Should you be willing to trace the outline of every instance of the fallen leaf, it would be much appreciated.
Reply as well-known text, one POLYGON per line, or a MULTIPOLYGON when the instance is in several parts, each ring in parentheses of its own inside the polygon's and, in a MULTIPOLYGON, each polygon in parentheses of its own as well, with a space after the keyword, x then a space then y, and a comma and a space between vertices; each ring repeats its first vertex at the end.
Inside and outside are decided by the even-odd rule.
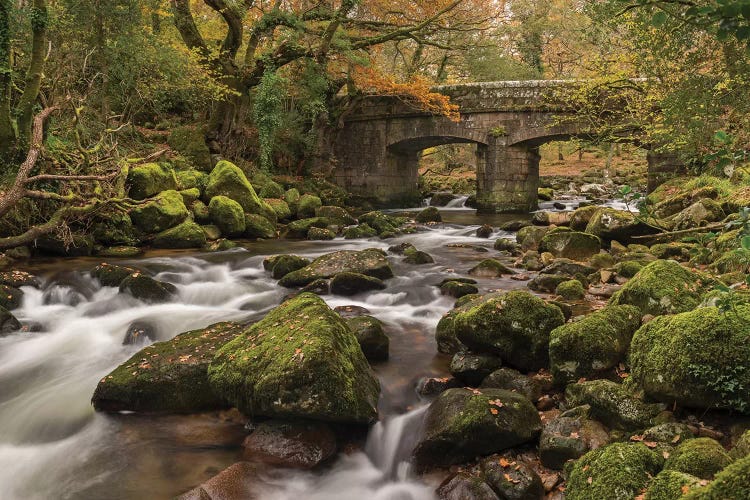
POLYGON ((499 459, 499 463, 501 467, 505 468, 509 466, 510 464, 510 463, 506 458, 502 457, 499 459))
POLYGON ((681 437, 682 436, 678 434, 670 441, 674 444, 680 441, 681 437))
POLYGON ((587 478, 587 482, 588 484, 592 484, 593 480, 593 477, 590 476, 587 478))
POLYGON ((571 438, 577 438, 575 439, 579 438, 579 433, 577 432, 572 432, 570 435, 571 438))
POLYGON ((666 451, 665 450, 662 454, 664 459, 668 459, 670 455, 670 453, 666 451))
POLYGON ((644 441, 643 444, 649 448, 653 448, 652 449, 657 447, 657 443, 652 441, 644 441))
POLYGON ((684 485, 681 487, 681 491, 682 495, 686 495, 689 493, 690 489, 689 485, 684 485))
POLYGON ((490 412, 494 415, 496 415, 500 412, 495 408, 490 408, 490 412))

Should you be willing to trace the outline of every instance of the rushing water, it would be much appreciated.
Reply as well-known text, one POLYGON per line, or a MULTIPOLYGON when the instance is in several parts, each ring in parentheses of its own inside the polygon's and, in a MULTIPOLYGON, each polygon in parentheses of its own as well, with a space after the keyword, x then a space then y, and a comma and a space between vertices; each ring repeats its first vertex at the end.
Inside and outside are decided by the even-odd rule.
MULTIPOLYGON (((190 489, 240 459, 244 420, 233 411, 187 416, 95 415, 89 400, 99 379, 142 347, 121 345, 127 328, 136 321, 150 325, 162 341, 182 332, 225 320, 254 321, 279 303, 290 291, 279 287, 262 268, 263 257, 277 253, 293 253, 310 257, 341 249, 383 248, 407 241, 436 257, 435 265, 408 266, 392 255, 395 274, 384 291, 349 298, 332 296, 323 297, 331 307, 357 304, 384 322, 391 341, 390 361, 373 366, 384 388, 380 404, 382 421, 373 428, 364 451, 344 455, 324 473, 270 472, 263 490, 263 498, 279 499, 318 498, 415 500, 432 498, 433 485, 425 486, 410 475, 407 461, 424 409, 413 388, 420 377, 446 374, 446 359, 435 352, 434 327, 453 302, 433 286, 447 276, 464 274, 473 264, 489 255, 477 249, 490 248, 495 237, 511 236, 499 231, 488 240, 473 237, 478 223, 500 221, 476 218, 473 212, 449 211, 451 224, 440 225, 420 233, 386 241, 377 240, 316 242, 273 241, 247 244, 246 248, 213 254, 163 253, 127 262, 178 286, 178 298, 172 303, 146 305, 92 279, 87 272, 99 262, 95 259, 41 262, 33 269, 47 280, 41 290, 25 287, 23 305, 13 313, 33 330, 0 338, 0 498, 9 500, 63 498, 124 499, 168 498, 190 489)), ((525 284, 505 279, 480 282, 484 289, 520 287, 525 284)))

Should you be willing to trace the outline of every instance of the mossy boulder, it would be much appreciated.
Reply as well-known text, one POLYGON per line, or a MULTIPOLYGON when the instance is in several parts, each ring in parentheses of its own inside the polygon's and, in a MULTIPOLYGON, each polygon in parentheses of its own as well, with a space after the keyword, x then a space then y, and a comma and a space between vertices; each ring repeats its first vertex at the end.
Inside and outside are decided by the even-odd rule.
POLYGON ((743 248, 737 248, 724 253, 710 265, 720 274, 735 273, 735 272, 746 273, 750 270, 750 251, 743 248))
POLYGON ((743 457, 750 455, 750 430, 747 430, 742 434, 733 447, 730 452, 730 456, 735 459, 745 458, 743 457))
POLYGON ((549 346, 550 365, 555 383, 562 386, 582 378, 595 378, 611 370, 624 360, 634 332, 639 328, 641 321, 641 311, 634 306, 621 305, 617 306, 609 306, 599 311, 587 315, 578 321, 562 325, 551 332, 549 346))
POLYGON ((140 271, 134 268, 130 267, 115 265, 106 263, 102 263, 94 268, 91 272, 92 277, 96 278, 100 282, 102 286, 119 287, 123 280, 131 275, 140 271))
POLYGON ((225 196, 220 195, 212 198, 209 204, 209 216, 211 221, 220 229, 221 233, 227 237, 234 237, 242 235, 246 228, 245 223, 245 216, 242 206, 237 202, 225 196))
POLYGON ((626 430, 634 430, 648 428, 653 420, 662 410, 662 406, 655 404, 647 404, 629 392, 623 385, 607 380, 593 380, 568 385, 565 392, 566 400, 569 406, 590 405, 590 416, 600 421, 611 428, 626 430))
POLYGON ((189 219, 175 226, 159 233, 154 237, 153 246, 158 248, 182 249, 187 248, 202 248, 207 242, 206 234, 201 226, 196 223, 193 220, 189 219))
POLYGON ((315 211, 315 217, 323 217, 328 219, 337 225, 344 226, 355 225, 358 221, 343 208, 335 206, 320 206, 315 211))
POLYGON ((191 189, 186 189, 178 191, 180 195, 181 195, 186 206, 190 206, 194 202, 200 198, 201 194, 198 188, 189 188, 191 189))
POLYGON ((310 260, 296 255, 286 255, 279 255, 267 258, 263 261, 263 265, 266 270, 270 271, 274 279, 280 279, 291 272, 301 269, 310 264, 310 260))
POLYGON ((541 463, 548 468, 560 470, 568 460, 576 460, 588 452, 606 445, 610 442, 608 431, 603 425, 596 421, 590 419, 585 415, 574 415, 572 410, 546 423, 540 437, 539 446, 539 455, 541 463))
MULTIPOLYGON (((713 186, 706 186, 697 189, 679 193, 673 196, 667 197, 655 203, 652 209, 655 216, 659 218, 665 218, 676 214, 692 205, 696 202, 703 199, 708 199, 715 200, 719 195, 718 190, 713 186)), ((651 194, 648 198, 654 198, 651 194)), ((658 196, 659 193, 652 193, 658 196)))
POLYGON ((22 326, 15 316, 11 313, 4 307, 0 306, 0 337, 4 336, 10 333, 20 330, 22 326))
POLYGON ((75 257, 88 256, 92 255, 94 248, 94 237, 90 234, 73 233, 70 240, 51 235, 42 236, 35 241, 34 248, 44 255, 48 255, 68 257, 75 257))
POLYGON ((711 408, 716 407, 749 412, 750 388, 750 305, 738 305, 732 312, 724 313, 715 307, 705 307, 672 316, 658 317, 641 327, 634 335, 631 343, 629 359, 634 381, 652 398, 666 403, 699 408, 711 408))
POLYGON ((575 210, 571 216, 569 226, 574 231, 585 231, 585 230, 594 214, 601 208, 595 205, 590 205, 592 206, 581 207, 575 210))
POLYGON ((120 246, 105 247, 96 251, 96 256, 111 258, 130 258, 139 256, 143 254, 144 250, 140 247, 120 245, 120 246))
POLYGON ((138 352, 101 380, 97 386, 92 399, 93 407, 100 411, 117 412, 122 411, 188 413, 223 408, 229 406, 209 387, 207 369, 217 350, 241 331, 242 327, 235 323, 219 323, 208 327, 179 334, 170 340, 153 344, 138 352))
POLYGON ((251 238, 272 239, 277 237, 276 225, 265 217, 261 215, 250 213, 245 213, 245 226, 244 237, 251 238))
POLYGON ((404 263, 415 265, 420 265, 431 264, 435 262, 433 257, 427 253, 423 251, 417 249, 412 246, 404 251, 404 263))
POLYGON ((426 208, 419 212, 415 218, 416 221, 420 223, 438 222, 442 222, 442 217, 439 210, 435 206, 426 208))
POLYGON ((148 303, 156 303, 167 302, 173 299, 177 291, 176 287, 170 283, 158 281, 139 272, 136 272, 128 276, 121 281, 119 287, 120 293, 126 293, 138 299, 148 303))
POLYGON ((566 494, 566 499, 575 500, 633 499, 647 487, 652 477, 658 473, 663 463, 662 457, 648 449, 645 445, 638 443, 614 443, 602 448, 591 451, 575 462, 571 468, 567 483, 566 494))
POLYGON ((273 210, 275 213, 278 221, 286 221, 290 219, 292 215, 292 211, 287 202, 282 199, 269 198, 264 200, 273 210))
POLYGON ((480 352, 488 352, 496 354, 501 357, 504 363, 520 370, 531 371, 546 367, 549 360, 548 352, 549 336, 551 331, 565 322, 562 311, 557 307, 525 291, 513 291, 503 294, 490 294, 467 310, 459 313, 455 316, 454 327, 457 338, 471 349, 480 352))
POLYGON ((376 230, 378 234, 386 232, 397 232, 399 226, 402 225, 400 220, 398 218, 389 216, 379 211, 372 211, 359 216, 358 221, 359 219, 360 224, 366 224, 376 230))
POLYGON ((303 194, 300 198, 297 205, 297 218, 311 218, 316 216, 316 209, 322 207, 322 200, 317 196, 309 194, 303 194))
POLYGON ((568 258, 574 260, 583 261, 599 253, 601 249, 601 240, 596 236, 582 232, 570 231, 564 232, 550 232, 544 235, 539 245, 539 252, 550 252, 556 257, 568 258))
POLYGON ((356 338, 342 318, 328 307, 323 300, 314 294, 302 293, 279 306, 218 351, 208 370, 211 387, 227 401, 247 415, 289 418, 303 418, 344 423, 367 424, 377 419, 377 405, 380 389, 377 379, 373 376, 356 338))
POLYGON ((189 216, 189 212, 186 207, 180 194, 174 190, 168 190, 161 193, 152 200, 142 205, 140 205, 132 209, 130 216, 133 222, 138 228, 147 233, 155 234, 175 226, 182 222, 189 216))
POLYGON ((386 288, 386 284, 381 280, 377 278, 359 273, 349 272, 343 272, 335 274, 330 282, 330 292, 337 295, 350 296, 365 292, 376 290, 382 290, 386 288))
POLYGON ((646 492, 644 500, 679 500, 685 498, 685 493, 699 486, 700 479, 688 474, 673 470, 662 470, 650 483, 646 492))
POLYGON ((643 314, 659 315, 680 313, 693 310, 700 304, 702 295, 714 286, 716 281, 709 276, 698 271, 690 270, 671 260, 657 260, 644 267, 620 290, 613 295, 609 303, 613 305, 629 304, 638 307, 643 314))
POLYGON ((309 232, 311 228, 316 227, 314 228, 326 229, 330 223, 328 219, 320 217, 314 217, 312 218, 302 219, 294 221, 288 224, 286 228, 286 237, 289 238, 302 239, 307 238, 309 232))
POLYGON ((553 188, 539 187, 537 190, 538 199, 544 201, 550 201, 553 199, 554 193, 553 188))
POLYGON ((129 186, 129 196, 134 199, 139 200, 145 199, 164 191, 177 189, 177 181, 174 171, 167 166, 161 165, 157 163, 147 163, 141 165, 135 166, 129 169, 127 178, 127 182, 129 186))
POLYGON ((206 236, 207 240, 217 240, 221 238, 221 230, 217 226, 210 224, 206 225, 201 226, 206 236))
POLYGON ((619 263, 615 265, 615 271, 617 275, 626 278, 633 278, 644 266, 640 262, 634 261, 624 261, 619 263))
POLYGON ((0 307, 10 310, 20 307, 23 300, 24 292, 18 288, 5 285, 0 285, 0 307))
POLYGON ((289 188, 285 193, 283 198, 287 203, 294 213, 296 213, 297 207, 301 196, 299 192, 296 188, 289 188))
POLYGON ((449 367, 450 373, 457 379, 465 384, 472 386, 477 386, 481 384, 484 379, 494 371, 502 366, 502 360, 495 356, 487 354, 476 354, 465 352, 458 352, 454 354, 449 367))
POLYGON ((585 290, 581 282, 577 280, 569 280, 558 284, 554 292, 564 300, 582 300, 585 296, 585 290))
POLYGON ((284 197, 285 193, 284 188, 279 184, 271 180, 265 183, 258 193, 260 197, 265 198, 271 198, 280 199, 284 197))
POLYGON ((307 239, 313 241, 330 241, 336 238, 336 234, 331 229, 323 228, 311 227, 307 234, 307 239))
POLYGON ((193 126, 185 126, 172 129, 167 141, 170 147, 178 152, 182 155, 193 165, 199 170, 210 171, 212 163, 210 152, 206 144, 204 133, 201 129, 193 126))
POLYGON ((382 322, 371 316, 365 315, 355 317, 346 319, 346 323, 355 335, 365 357, 371 362, 375 362, 386 361, 389 356, 389 339, 384 331, 382 322))
POLYGON ((482 478, 467 472, 460 472, 448 478, 437 488, 436 493, 439 499, 444 500, 498 500, 499 498, 493 490, 482 478))
POLYGON ((204 224, 210 222, 210 215, 208 206, 200 200, 197 200, 192 203, 190 207, 190 211, 193 215, 194 220, 200 223, 204 224))
POLYGON ((611 208, 600 208, 591 218, 586 228, 585 232, 599 237, 606 240, 627 241, 634 236, 651 234, 659 231, 648 226, 636 219, 634 215, 627 211, 618 210, 611 208))
POLYGON ((496 259, 485 259, 468 271, 469 276, 484 278, 497 278, 502 276, 515 274, 515 272, 496 259))
POLYGON ((688 440, 679 445, 669 456, 664 465, 664 470, 674 470, 703 479, 712 479, 714 475, 730 464, 733 460, 720 443, 710 438, 704 437, 688 440))
POLYGON ((376 230, 367 224, 359 224, 359 225, 347 228, 344 232, 344 238, 349 239, 370 238, 378 235, 376 230))
POLYGON ((286 275, 278 284, 288 288, 304 286, 318 279, 324 279, 331 278, 340 273, 348 272, 361 274, 380 279, 387 279, 393 277, 393 272, 387 259, 382 251, 378 249, 368 249, 361 251, 347 250, 326 254, 314 260, 310 265, 286 275))
POLYGON ((464 296, 478 293, 478 288, 473 284, 454 280, 450 280, 441 284, 440 287, 441 294, 451 296, 455 298, 460 298, 464 296))
POLYGON ((481 381, 481 388, 490 388, 508 390, 523 395, 533 402, 537 401, 541 397, 542 389, 541 385, 537 380, 527 376, 511 368, 503 367, 493 371, 481 381))
POLYGON ((700 488, 691 489, 687 496, 682 497, 686 500, 745 500, 750 498, 750 455, 728 466, 716 475, 715 479, 707 486, 700 488))
POLYGON ((516 236, 516 240, 521 246, 522 250, 538 250, 540 244, 544 236, 550 231, 550 227, 532 226, 527 226, 518 230, 516 236))
POLYGON ((217 196, 225 196, 235 201, 240 204, 244 212, 248 213, 266 215, 267 207, 270 209, 258 196, 242 170, 235 165, 227 161, 223 160, 214 167, 209 176, 204 194, 204 200, 208 201, 217 196))
POLYGON ((542 428, 541 420, 535 407, 524 397, 515 393, 498 389, 473 390, 456 388, 445 391, 430 405, 425 416, 424 431, 414 451, 415 460, 422 467, 445 466, 466 461, 478 456, 487 455, 533 441, 537 438, 542 428))
POLYGON ((94 240, 98 243, 107 246, 135 246, 141 243, 141 235, 138 230, 134 226, 130 216, 126 213, 118 211, 114 211, 111 213, 102 214, 94 220, 92 233, 94 240))
POLYGON ((670 222, 672 229, 677 230, 681 230, 699 227, 715 222, 720 221, 726 216, 720 204, 713 200, 709 199, 703 199, 693 204, 676 215, 670 222))
POLYGON ((177 189, 181 190, 192 189, 197 189, 202 193, 207 183, 208 175, 204 172, 193 169, 189 169, 187 170, 183 170, 176 172, 177 185, 177 189))

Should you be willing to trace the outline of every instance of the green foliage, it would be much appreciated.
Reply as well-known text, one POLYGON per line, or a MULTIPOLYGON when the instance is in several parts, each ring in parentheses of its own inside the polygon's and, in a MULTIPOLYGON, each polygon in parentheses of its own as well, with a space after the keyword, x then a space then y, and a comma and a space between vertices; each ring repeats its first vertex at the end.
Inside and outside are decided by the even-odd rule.
POLYGON ((259 161, 261 168, 265 171, 270 171, 273 165, 273 149, 275 136, 282 122, 283 101, 286 95, 285 85, 287 81, 274 70, 266 70, 256 91, 253 110, 253 120, 258 130, 259 137, 260 155, 259 161))
POLYGON ((745 396, 747 389, 742 382, 743 378, 747 379, 748 366, 730 366, 724 367, 721 371, 712 366, 701 364, 688 364, 687 369, 690 376, 694 378, 695 382, 709 388, 719 396, 723 403, 743 413, 747 413, 750 408, 750 403, 745 396))

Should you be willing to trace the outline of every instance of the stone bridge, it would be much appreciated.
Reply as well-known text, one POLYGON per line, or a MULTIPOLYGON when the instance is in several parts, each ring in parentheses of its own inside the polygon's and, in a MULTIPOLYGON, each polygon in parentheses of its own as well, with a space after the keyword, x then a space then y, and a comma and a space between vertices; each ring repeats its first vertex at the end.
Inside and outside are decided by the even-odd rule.
MULTIPOLYGON (((449 96, 459 107, 461 118, 458 122, 418 110, 396 97, 370 97, 363 99, 347 117, 334 145, 334 153, 338 161, 334 171, 335 182, 352 193, 373 199, 380 205, 395 207, 414 206, 419 197, 417 185, 419 160, 422 150, 439 145, 457 143, 472 143, 477 145, 477 200, 479 211, 493 213, 527 212, 537 209, 537 189, 539 181, 539 146, 547 142, 591 135, 579 120, 560 120, 563 110, 562 102, 555 103, 555 90, 571 87, 574 82, 545 80, 470 84, 436 87, 436 91, 449 96)), ((661 177, 675 169, 674 158, 648 153, 650 188, 658 184, 661 177)))

